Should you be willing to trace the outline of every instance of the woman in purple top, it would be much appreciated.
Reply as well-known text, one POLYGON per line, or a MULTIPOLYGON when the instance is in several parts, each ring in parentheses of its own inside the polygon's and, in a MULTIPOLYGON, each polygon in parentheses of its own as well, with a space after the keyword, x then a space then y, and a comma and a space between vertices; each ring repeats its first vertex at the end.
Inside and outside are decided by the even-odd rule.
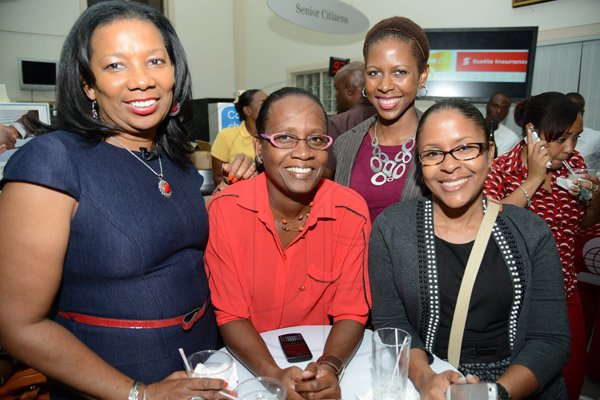
POLYGON ((418 90, 424 88, 428 73, 429 42, 423 29, 411 20, 403 17, 391 17, 376 24, 366 35, 363 50, 366 67, 364 95, 373 105, 377 112, 376 116, 368 119, 338 138, 334 145, 334 152, 337 163, 335 180, 354 189, 362 195, 368 203, 372 221, 386 207, 394 202, 421 196, 423 190, 417 183, 416 166, 414 162, 415 142, 414 137, 420 114, 414 104, 418 90))

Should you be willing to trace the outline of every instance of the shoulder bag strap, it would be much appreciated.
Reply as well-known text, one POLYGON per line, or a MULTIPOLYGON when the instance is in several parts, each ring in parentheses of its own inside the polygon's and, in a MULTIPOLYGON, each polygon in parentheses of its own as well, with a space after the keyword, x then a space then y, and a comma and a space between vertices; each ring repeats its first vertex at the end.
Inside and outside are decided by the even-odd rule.
POLYGON ((463 335, 472 291, 485 250, 498 213, 502 205, 487 196, 487 208, 472 249, 465 269, 458 296, 451 326, 448 351, 448 360, 456 369, 459 365, 463 335))

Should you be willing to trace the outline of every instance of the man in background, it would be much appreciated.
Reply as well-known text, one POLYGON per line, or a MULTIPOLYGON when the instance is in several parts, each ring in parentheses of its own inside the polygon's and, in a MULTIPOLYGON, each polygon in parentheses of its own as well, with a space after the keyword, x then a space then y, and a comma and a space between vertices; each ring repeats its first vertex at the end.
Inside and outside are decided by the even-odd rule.
MULTIPOLYGON (((575 148, 582 156, 588 168, 598 171, 600 168, 600 131, 584 126, 582 133, 580 135, 575 148)), ((584 115, 585 107, 585 99, 580 93, 570 92, 565 95, 578 105, 581 114, 584 115)))
POLYGON ((496 145, 497 156, 507 153, 521 140, 521 136, 516 133, 501 123, 507 118, 511 103, 511 99, 504 93, 498 92, 491 96, 486 106, 486 114, 485 119, 488 126, 488 131, 491 135, 493 131, 493 139, 496 145))
MULTIPOLYGON (((333 137, 334 141, 339 136, 375 114, 375 109, 362 94, 364 83, 365 64, 359 61, 355 61, 348 64, 341 68, 336 74, 334 78, 334 84, 336 91, 336 98, 338 114, 329 118, 328 127, 328 135, 333 137)), ((329 157, 324 177, 329 178, 333 178, 336 164, 332 146, 328 148, 329 157)))

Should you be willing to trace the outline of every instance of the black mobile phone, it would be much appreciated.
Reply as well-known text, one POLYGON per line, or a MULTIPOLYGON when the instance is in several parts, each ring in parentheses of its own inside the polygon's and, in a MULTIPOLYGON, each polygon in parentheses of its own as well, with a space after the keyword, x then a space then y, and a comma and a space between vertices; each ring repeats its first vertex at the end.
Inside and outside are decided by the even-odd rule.
POLYGON ((283 334, 278 337, 285 356, 288 362, 292 363, 297 362, 307 361, 312 359, 312 354, 305 341, 301 333, 290 333, 286 334, 283 334))

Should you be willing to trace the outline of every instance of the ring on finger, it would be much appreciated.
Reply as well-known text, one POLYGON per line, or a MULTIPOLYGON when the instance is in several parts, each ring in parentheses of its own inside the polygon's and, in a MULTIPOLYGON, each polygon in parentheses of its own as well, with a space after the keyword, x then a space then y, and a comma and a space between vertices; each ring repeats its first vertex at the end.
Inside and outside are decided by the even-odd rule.
POLYGON ((189 399, 191 400, 203 400, 203 398, 199 396, 194 396, 189 399))
POLYGON ((597 184, 592 184, 591 188, 589 189, 594 192, 598 191, 599 187, 597 184))
POLYGON ((546 166, 547 169, 551 168, 552 164, 552 161, 548 160, 550 161, 547 161, 545 166, 546 166))
POLYGON ((545 148, 545 146, 543 145, 541 146, 540 147, 540 151, 544 150, 545 148))

